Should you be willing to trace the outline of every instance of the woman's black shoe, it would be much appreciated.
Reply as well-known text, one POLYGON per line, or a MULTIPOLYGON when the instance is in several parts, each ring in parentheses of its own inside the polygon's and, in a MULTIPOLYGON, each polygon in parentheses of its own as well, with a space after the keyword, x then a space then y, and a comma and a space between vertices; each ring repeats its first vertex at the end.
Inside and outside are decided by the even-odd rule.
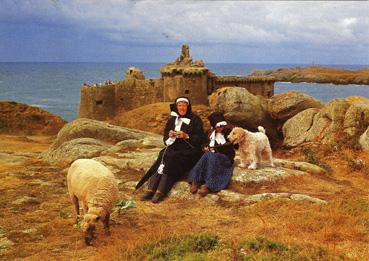
POLYGON ((148 191, 144 193, 141 197, 141 201, 147 201, 152 199, 155 193, 152 191, 148 191))
POLYGON ((154 197, 153 195, 151 202, 152 200, 152 203, 158 203, 164 199, 165 195, 164 195, 161 193, 157 193, 159 192, 155 193, 154 197))

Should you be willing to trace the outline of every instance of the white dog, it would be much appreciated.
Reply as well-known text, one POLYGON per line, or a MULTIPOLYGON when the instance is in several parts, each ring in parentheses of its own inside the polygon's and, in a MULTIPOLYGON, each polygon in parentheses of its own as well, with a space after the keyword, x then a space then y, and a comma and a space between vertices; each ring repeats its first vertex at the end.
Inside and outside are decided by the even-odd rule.
POLYGON ((261 126, 258 127, 259 132, 254 133, 239 127, 235 127, 231 132, 228 137, 230 141, 234 144, 239 144, 240 158, 241 163, 237 166, 244 168, 248 165, 248 169, 257 169, 257 164, 261 163, 263 157, 268 160, 270 166, 274 167, 272 152, 268 138, 265 133, 265 129, 261 126))

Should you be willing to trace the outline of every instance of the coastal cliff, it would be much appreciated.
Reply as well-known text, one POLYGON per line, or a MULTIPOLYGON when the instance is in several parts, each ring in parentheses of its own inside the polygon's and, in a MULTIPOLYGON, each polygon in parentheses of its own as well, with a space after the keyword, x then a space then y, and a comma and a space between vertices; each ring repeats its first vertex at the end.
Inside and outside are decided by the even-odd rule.
POLYGON ((365 68, 358 70, 347 70, 335 68, 328 67, 314 66, 310 66, 306 67, 282 68, 271 70, 256 70, 251 73, 250 76, 259 76, 257 77, 265 76, 263 77, 269 76, 274 77, 276 81, 281 82, 293 82, 297 83, 301 82, 320 83, 325 83, 342 84, 346 85, 348 84, 369 85, 369 68, 365 68))
POLYGON ((55 115, 40 108, 12 101, 0 101, 0 134, 25 135, 53 135, 57 134, 59 130, 63 127, 66 122, 59 116, 55 115))

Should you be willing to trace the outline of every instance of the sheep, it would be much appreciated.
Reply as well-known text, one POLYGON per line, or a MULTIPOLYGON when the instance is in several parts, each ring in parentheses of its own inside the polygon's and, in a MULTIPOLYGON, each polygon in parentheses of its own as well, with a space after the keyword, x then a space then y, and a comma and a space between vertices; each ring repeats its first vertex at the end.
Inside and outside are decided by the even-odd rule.
POLYGON ((85 242, 88 245, 92 245, 91 244, 98 221, 101 220, 104 225, 105 234, 110 234, 109 225, 110 212, 114 205, 118 197, 118 184, 112 172, 106 167, 99 162, 92 159, 78 159, 72 163, 68 171, 67 180, 68 191, 73 204, 74 204, 77 216, 76 217, 76 223, 78 223, 80 215, 79 210, 79 204, 80 202, 83 209, 83 215, 82 228, 84 232, 85 242))

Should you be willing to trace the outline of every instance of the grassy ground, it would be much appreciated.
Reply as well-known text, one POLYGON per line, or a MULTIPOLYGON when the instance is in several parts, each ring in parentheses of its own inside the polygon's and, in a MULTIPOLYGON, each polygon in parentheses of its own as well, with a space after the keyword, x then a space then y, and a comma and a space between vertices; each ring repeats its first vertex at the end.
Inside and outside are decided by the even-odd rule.
MULTIPOLYGON (((0 248, 0 259, 9 260, 19 259, 36 260, 199 260, 369 260, 369 170, 369 154, 345 148, 315 147, 275 151, 274 156, 295 160, 316 160, 330 167, 333 171, 326 175, 311 175, 291 177, 281 181, 259 185, 241 186, 237 184, 231 184, 231 190, 240 190, 247 194, 266 192, 281 192, 302 193, 329 201, 329 205, 318 205, 310 203, 286 200, 277 200, 265 201, 251 206, 227 203, 213 204, 203 197, 193 201, 168 198, 158 205, 139 201, 139 194, 134 194, 121 188, 120 194, 121 199, 133 199, 138 203, 136 207, 112 216, 111 236, 104 236, 102 226, 98 227, 97 238, 92 247, 86 247, 81 233, 74 225, 74 211, 68 196, 65 180, 66 172, 54 166, 45 165, 37 156, 48 147, 52 139, 47 137, 19 137, 2 135, 0 139, 0 152, 31 152, 35 154, 24 162, 11 162, 0 159, 0 233, 15 244, 6 248, 0 248), (26 196, 29 197, 27 203, 17 204, 13 202, 26 196), (203 248, 193 248, 195 242, 203 248)), ((117 175, 120 179, 137 180, 143 173, 131 171, 123 171, 117 175)))

